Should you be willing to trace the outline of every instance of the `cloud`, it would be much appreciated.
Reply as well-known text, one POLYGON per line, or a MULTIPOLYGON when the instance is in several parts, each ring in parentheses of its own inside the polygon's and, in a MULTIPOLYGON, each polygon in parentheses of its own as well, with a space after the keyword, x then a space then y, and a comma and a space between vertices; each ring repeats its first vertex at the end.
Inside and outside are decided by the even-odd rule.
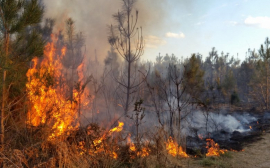
POLYGON ((180 32, 179 34, 170 32, 167 32, 166 35, 166 37, 175 38, 185 38, 185 37, 184 33, 180 32))
POLYGON ((246 18, 244 22, 246 25, 251 26, 259 27, 265 29, 270 29, 270 17, 254 17, 250 16, 246 18))
POLYGON ((145 47, 148 48, 157 48, 162 45, 165 45, 167 42, 164 40, 156 36, 150 35, 148 36, 146 36, 145 39, 145 47))

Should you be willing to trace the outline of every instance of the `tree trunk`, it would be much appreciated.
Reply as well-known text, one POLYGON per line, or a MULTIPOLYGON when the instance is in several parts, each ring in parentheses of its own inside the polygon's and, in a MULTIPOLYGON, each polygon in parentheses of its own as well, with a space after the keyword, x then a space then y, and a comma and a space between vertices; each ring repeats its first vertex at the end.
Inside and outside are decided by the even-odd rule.
POLYGON ((131 41, 130 37, 131 39, 130 30, 130 11, 128 11, 128 19, 127 17, 128 21, 127 19, 128 29, 128 36, 127 34, 128 42, 128 77, 127 92, 126 98, 125 111, 126 116, 129 108, 130 90, 130 86, 131 70, 131 62, 132 64, 131 55, 131 43, 130 39, 131 41))
POLYGON ((267 88, 266 95, 266 109, 269 110, 269 82, 268 84, 269 80, 268 82, 269 78, 268 80, 269 76, 268 72, 269 74, 269 70, 268 61, 266 64, 267 67, 266 68, 267 73, 266 76, 266 90, 267 88))
POLYGON ((132 63, 128 62, 128 81, 127 90, 126 101, 125 110, 125 114, 127 114, 129 108, 129 104, 130 92, 130 84, 131 70, 131 64, 132 63))
POLYGON ((0 136, 1 150, 5 149, 4 148, 4 135, 5 129, 4 125, 5 115, 5 104, 7 96, 6 85, 6 69, 8 56, 9 50, 9 35, 8 31, 6 31, 5 36, 5 41, 4 45, 5 49, 5 60, 3 71, 3 79, 2 96, 2 101, 1 114, 0 125, 1 123, 0 130, 0 136))
POLYGON ((4 147, 4 127, 5 109, 6 93, 6 70, 3 70, 3 78, 2 83, 3 81, 2 94, 2 102, 1 113, 0 117, 1 115, 1 119, 0 124, 1 122, 0 131, 0 138, 1 148, 3 151, 4 147))

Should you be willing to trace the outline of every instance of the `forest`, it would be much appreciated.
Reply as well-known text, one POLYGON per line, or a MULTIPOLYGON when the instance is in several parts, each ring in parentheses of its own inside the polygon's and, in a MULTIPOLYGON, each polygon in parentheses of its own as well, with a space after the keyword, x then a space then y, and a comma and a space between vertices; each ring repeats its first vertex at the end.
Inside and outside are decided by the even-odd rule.
POLYGON ((246 144, 254 142, 270 130, 270 42, 268 38, 262 39, 262 43, 252 49, 248 48, 244 60, 215 48, 209 48, 209 54, 192 53, 188 56, 182 57, 173 54, 159 53, 158 49, 154 61, 147 61, 143 60, 146 42, 144 38, 144 29, 138 24, 141 17, 140 10, 135 8, 136 0, 122 0, 122 6, 114 10, 113 21, 107 25, 107 42, 111 47, 102 63, 97 58, 97 54, 90 56, 86 53, 88 47, 85 42, 85 32, 80 32, 73 17, 66 19, 61 30, 56 30, 54 18, 44 18, 45 6, 38 0, 0 0, 0 77, 0 101, 1 105, 0 126, 0 167, 146 167, 197 167, 190 165, 193 160, 199 159, 199 166, 209 166, 226 167, 218 161, 231 156, 233 152, 242 152, 246 144))

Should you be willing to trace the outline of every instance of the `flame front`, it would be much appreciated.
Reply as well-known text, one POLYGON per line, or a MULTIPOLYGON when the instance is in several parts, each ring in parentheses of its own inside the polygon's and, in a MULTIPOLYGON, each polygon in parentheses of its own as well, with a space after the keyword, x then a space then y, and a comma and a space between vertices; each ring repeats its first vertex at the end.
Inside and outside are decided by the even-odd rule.
POLYGON ((186 157, 190 157, 185 153, 187 152, 184 152, 182 147, 180 146, 170 137, 166 143, 166 148, 169 154, 175 157, 175 156, 186 157))
POLYGON ((80 94, 74 88, 73 93, 73 99, 71 100, 67 99, 65 91, 66 91, 68 86, 66 80, 63 76, 63 71, 64 67, 62 64, 61 59, 65 56, 66 50, 64 46, 58 54, 55 44, 57 39, 52 36, 52 42, 48 43, 45 47, 44 52, 44 57, 40 63, 39 62, 38 58, 34 58, 32 67, 27 72, 28 81, 26 85, 28 96, 30 103, 30 108, 28 112, 28 117, 27 124, 34 126, 37 126, 45 124, 51 128, 52 132, 48 139, 50 139, 58 136, 69 130, 73 130, 79 127, 79 121, 78 114, 79 116, 78 102, 80 94))
POLYGON ((206 149, 207 147, 208 151, 206 155, 207 156, 220 156, 218 155, 223 154, 228 151, 226 150, 219 149, 219 147, 218 143, 215 143, 213 139, 206 139, 207 143, 206 149))

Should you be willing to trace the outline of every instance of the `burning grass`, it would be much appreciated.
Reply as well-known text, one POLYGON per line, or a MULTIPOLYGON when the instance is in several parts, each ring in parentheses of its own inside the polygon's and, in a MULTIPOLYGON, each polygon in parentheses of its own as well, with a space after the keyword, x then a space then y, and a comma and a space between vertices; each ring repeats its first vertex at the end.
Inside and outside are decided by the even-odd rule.
POLYGON ((183 149, 181 145, 180 147, 172 138, 171 136, 166 143, 166 148, 169 154, 175 157, 177 156, 184 157, 189 157, 183 149))
POLYGON ((219 144, 214 142, 214 140, 212 139, 206 139, 207 143, 206 149, 207 147, 208 151, 206 154, 206 156, 220 156, 220 155, 225 153, 226 152, 228 151, 225 149, 219 149, 219 144))

